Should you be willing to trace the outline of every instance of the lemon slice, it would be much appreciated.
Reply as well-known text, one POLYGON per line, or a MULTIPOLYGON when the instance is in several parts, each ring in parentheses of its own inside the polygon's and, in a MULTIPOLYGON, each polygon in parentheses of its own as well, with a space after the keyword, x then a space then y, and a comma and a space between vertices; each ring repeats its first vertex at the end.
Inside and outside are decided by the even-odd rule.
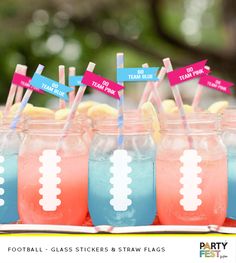
POLYGON ((93 119, 96 118, 113 117, 117 117, 118 115, 118 110, 106 104, 99 104, 95 105, 90 108, 89 109, 87 114, 88 116, 89 117, 93 119))
POLYGON ((152 120, 153 136, 154 141, 157 143, 160 141, 160 126, 157 115, 156 111, 152 103, 150 102, 145 102, 141 107, 141 112, 143 117, 150 118, 151 116, 152 120))
POLYGON ((163 110, 167 113, 171 113, 171 111, 175 106, 176 108, 176 104, 174 100, 165 100, 162 102, 163 110))
POLYGON ((29 109, 25 115, 26 115, 30 118, 35 119, 53 119, 54 117, 54 112, 51 110, 47 108, 41 107, 33 107, 29 109))
POLYGON ((220 113, 224 111, 224 109, 228 107, 229 106, 229 102, 227 101, 220 101, 213 103, 208 109, 208 111, 211 113, 220 113))
POLYGON ((85 102, 81 102, 78 107, 77 110, 78 112, 83 114, 87 114, 88 110, 92 107, 96 105, 98 105, 98 103, 94 101, 83 101, 85 102))
POLYGON ((70 109, 68 108, 63 108, 65 109, 60 109, 56 111, 54 116, 55 118, 55 120, 65 120, 67 117, 70 111, 70 109))

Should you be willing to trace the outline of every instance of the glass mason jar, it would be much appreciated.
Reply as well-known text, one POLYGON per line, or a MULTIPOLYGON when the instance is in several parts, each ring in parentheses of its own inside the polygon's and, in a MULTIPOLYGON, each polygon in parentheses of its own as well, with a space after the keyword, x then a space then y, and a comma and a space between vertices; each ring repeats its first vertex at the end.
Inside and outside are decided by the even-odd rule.
POLYGON ((88 142, 83 140, 83 136, 85 131, 82 120, 75 120, 64 138, 62 130, 65 122, 52 120, 29 120, 25 137, 20 148, 19 157, 19 213, 21 222, 31 224, 52 224, 75 225, 81 225, 85 219, 87 213, 88 161, 88 142))
POLYGON ((89 211, 94 225, 131 226, 152 224, 156 213, 155 169, 155 144, 151 135, 151 120, 142 120, 140 115, 131 113, 133 114, 126 114, 124 120, 124 125, 122 133, 123 137, 123 143, 121 147, 118 147, 118 138, 119 134, 117 122, 117 119, 94 120, 94 136, 91 143, 89 159, 89 211))
POLYGON ((236 220, 236 108, 230 108, 226 110, 225 110, 221 117, 221 125, 222 137, 223 141, 225 144, 227 149, 228 171, 228 201, 227 214, 227 218, 232 220, 236 220))
POLYGON ((171 115, 161 116, 162 139, 159 146, 157 156, 157 200, 158 214, 161 224, 174 225, 207 225, 211 224, 222 225, 225 219, 227 204, 227 165, 226 150, 219 135, 216 115, 208 113, 195 113, 188 115, 189 133, 187 134, 179 115, 171 115))
POLYGON ((18 155, 20 144, 22 140, 22 134, 23 122, 20 123, 15 131, 10 131, 9 127, 10 125, 10 120, 9 119, 2 121, 1 119, 0 124, 0 224, 8 223, 12 223, 16 222, 19 218, 18 211, 17 191, 18 161, 18 155))

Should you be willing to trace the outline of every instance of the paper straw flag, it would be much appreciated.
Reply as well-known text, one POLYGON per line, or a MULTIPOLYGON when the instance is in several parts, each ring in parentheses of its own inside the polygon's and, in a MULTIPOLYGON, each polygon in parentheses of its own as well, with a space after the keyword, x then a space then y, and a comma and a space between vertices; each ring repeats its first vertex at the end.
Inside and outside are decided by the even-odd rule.
MULTIPOLYGON (((81 101, 87 87, 86 85, 81 85, 83 86, 80 86, 77 92, 74 100, 69 113, 66 120, 65 125, 64 125, 61 138, 59 140, 57 147, 57 151, 61 148, 63 141, 66 136, 69 129, 71 125, 73 120, 75 117, 78 106, 81 101)), ((89 63, 86 70, 92 72, 93 72, 96 65, 95 63, 89 62, 89 63)))
MULTIPOLYGON (((73 86, 70 87, 73 88, 73 92, 72 90, 69 94, 69 106, 71 107, 73 103, 75 96, 75 87, 73 86)), ((69 67, 69 76, 72 77, 70 76, 75 76, 76 74, 76 68, 74 67, 69 67)))
MULTIPOLYGON (((204 87, 202 85, 198 84, 196 92, 194 96, 193 103, 192 101, 192 106, 194 110, 195 111, 196 111, 199 105, 201 98, 203 90, 204 87)), ((203 67, 205 68, 205 69, 210 71, 210 67, 208 66, 203 67)))
MULTIPOLYGON (((12 83, 11 84, 7 99, 3 113, 3 118, 6 118, 13 103, 15 96, 17 88, 17 85, 16 85, 12 83)), ((15 70, 14 74, 15 73, 20 73, 24 71, 26 66, 25 66, 18 64, 17 63, 15 70)))
MULTIPOLYGON (((173 86, 171 88, 176 104, 178 108, 181 119, 182 119, 183 125, 187 135, 190 149, 194 148, 193 147, 193 140, 191 136, 190 135, 190 130, 186 117, 185 110, 184 110, 182 98, 180 94, 179 89, 177 85, 173 86)), ((168 73, 174 70, 173 69, 170 59, 171 58, 166 58, 162 60, 164 61, 163 62, 167 72, 168 73)))
MULTIPOLYGON (((20 86, 19 87, 18 85, 15 99, 15 103, 19 103, 22 99, 23 93, 24 88, 20 86)), ((21 74, 25 76, 26 76, 27 71, 27 67, 26 65, 22 65, 22 71, 18 72, 21 74)))
MULTIPOLYGON (((26 91, 22 100, 19 108, 10 125, 10 129, 14 130, 14 128, 15 130, 20 119, 21 115, 29 100, 31 95, 32 95, 33 91, 34 90, 27 89, 27 91, 26 91)), ((38 65, 38 66, 35 73, 40 74, 41 74, 44 68, 44 66, 42 65, 38 65)))
MULTIPOLYGON (((118 124, 118 137, 117 141, 118 145, 118 148, 122 148, 123 142, 123 132, 124 118, 123 114, 124 110, 124 89, 123 89, 119 91, 120 100, 119 98, 118 103, 118 120, 117 118, 118 124)), ((124 66, 124 53, 117 53, 116 59, 117 67, 118 68, 123 68, 124 66)), ((122 82, 118 82, 118 84, 124 86, 124 83, 122 82)))
MULTIPOLYGON (((63 65, 59 65, 58 69, 59 79, 59 83, 61 83, 61 84, 65 85, 65 66, 63 65)), ((67 108, 66 107, 66 103, 63 99, 59 99, 59 109, 67 108)))

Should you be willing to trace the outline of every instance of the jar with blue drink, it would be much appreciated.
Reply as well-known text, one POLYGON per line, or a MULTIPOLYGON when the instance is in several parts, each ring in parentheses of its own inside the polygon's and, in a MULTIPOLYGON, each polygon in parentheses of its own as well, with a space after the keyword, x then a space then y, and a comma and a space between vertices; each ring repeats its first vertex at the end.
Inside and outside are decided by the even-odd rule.
POLYGON ((1 120, 0 123, 0 223, 3 224, 8 223, 12 223, 16 222, 19 218, 18 213, 18 204, 17 200, 18 192, 17 190, 18 186, 18 154, 19 148, 22 138, 22 133, 19 127, 14 131, 9 129, 10 121, 8 120, 5 121, 1 120))
POLYGON ((221 116, 221 123, 222 137, 223 141, 226 146, 227 150, 228 174, 228 198, 227 215, 227 219, 226 223, 231 223, 228 221, 232 220, 236 222, 236 108, 227 108, 221 116))
POLYGON ((156 147, 152 137, 152 125, 151 120, 143 120, 141 116, 136 113, 126 113, 124 116, 124 124, 122 132, 123 142, 120 146, 118 142, 119 134, 117 119, 99 119, 93 122, 94 130, 94 136, 90 147, 89 164, 89 181, 88 185, 89 197, 89 211, 94 225, 129 226, 149 225, 152 224, 156 214, 155 161, 156 147))

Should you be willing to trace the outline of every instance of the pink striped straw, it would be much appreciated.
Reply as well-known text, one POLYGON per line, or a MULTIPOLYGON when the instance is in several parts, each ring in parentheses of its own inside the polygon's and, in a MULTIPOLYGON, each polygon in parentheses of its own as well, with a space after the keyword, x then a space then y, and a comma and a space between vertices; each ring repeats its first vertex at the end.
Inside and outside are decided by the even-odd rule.
MULTIPOLYGON (((17 85, 16 85, 12 83, 11 84, 7 99, 3 113, 3 118, 6 118, 13 103, 15 96, 17 88, 17 85)), ((15 70, 14 74, 15 73, 21 73, 23 71, 25 66, 18 64, 17 63, 15 70)))
MULTIPOLYGON (((63 65, 59 65, 58 69, 59 79, 59 83, 66 85, 65 84, 65 66, 63 65)), ((66 108, 66 102, 64 100, 60 99, 59 100, 59 108, 61 109, 66 108)))
MULTIPOLYGON (((182 97, 181 97, 178 86, 176 85, 174 86, 171 87, 171 88, 176 104, 178 108, 181 119, 182 119, 183 125, 185 129, 188 139, 190 149, 194 148, 193 145, 193 139, 190 135, 190 128, 188 124, 185 112, 183 105, 182 97)), ((171 58, 166 58, 162 60, 164 61, 163 62, 167 72, 168 73, 174 70, 173 69, 170 59, 171 58)))
MULTIPOLYGON (((199 104, 201 100, 201 98, 203 91, 203 86, 199 84, 198 84, 196 92, 194 96, 193 103, 192 101, 192 106, 195 112, 198 108, 199 104)), ((210 70, 210 67, 208 66, 203 67, 207 70, 210 70)))
MULTIPOLYGON (((147 103, 148 98, 152 91, 154 87, 154 83, 149 81, 149 82, 146 83, 145 87, 140 100, 138 107, 139 110, 146 101, 147 103)), ((142 65, 143 68, 147 68, 149 67, 148 63, 146 63, 142 65)))
MULTIPOLYGON (((15 99, 15 103, 19 103, 22 99, 23 95, 23 92, 24 88, 20 86, 19 87, 18 85, 15 99)), ((25 76, 26 76, 27 70, 27 66, 25 65, 22 66, 22 71, 18 72, 21 74, 25 76)))
POLYGON ((153 99, 157 106, 158 112, 161 114, 165 113, 162 105, 162 100, 159 92, 159 88, 166 74, 166 70, 165 67, 162 67, 158 75, 158 81, 156 81, 150 95, 149 96, 148 101, 151 101, 153 99))
MULTIPOLYGON (((73 86, 70 87, 74 89, 69 93, 69 105, 71 108, 75 97, 75 87, 73 86)), ((76 74, 76 68, 74 67, 69 67, 69 76, 75 76, 76 74)))
MULTIPOLYGON (((71 125, 73 120, 75 117, 78 106, 82 99, 84 94, 87 87, 88 86, 80 86, 77 92, 74 100, 69 113, 66 120, 65 124, 63 128, 62 135, 57 145, 57 151, 61 148, 63 141, 66 136, 69 129, 71 125)), ((89 62, 89 63, 86 70, 92 72, 93 72, 96 65, 95 63, 89 62)))

